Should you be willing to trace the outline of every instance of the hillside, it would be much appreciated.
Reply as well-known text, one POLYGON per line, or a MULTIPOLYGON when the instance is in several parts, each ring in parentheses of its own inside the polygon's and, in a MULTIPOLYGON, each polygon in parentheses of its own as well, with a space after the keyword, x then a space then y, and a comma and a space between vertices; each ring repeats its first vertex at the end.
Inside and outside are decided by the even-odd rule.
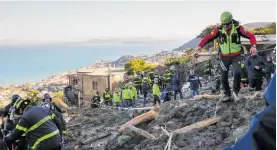
POLYGON ((269 26, 273 23, 275 22, 255 22, 253 23, 248 23, 243 25, 245 28, 253 30, 253 29, 260 28, 268 27, 269 26))
POLYGON ((201 38, 195 38, 193 39, 188 42, 177 48, 173 49, 173 51, 180 51, 184 50, 188 48, 195 48, 201 40, 201 38))

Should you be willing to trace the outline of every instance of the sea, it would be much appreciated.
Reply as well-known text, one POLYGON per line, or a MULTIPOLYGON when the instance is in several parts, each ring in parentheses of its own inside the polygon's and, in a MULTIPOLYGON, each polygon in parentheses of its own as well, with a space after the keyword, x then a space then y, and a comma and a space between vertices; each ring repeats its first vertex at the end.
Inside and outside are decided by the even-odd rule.
POLYGON ((50 76, 60 73, 87 66, 102 61, 100 60, 109 61, 113 61, 119 58, 124 55, 131 55, 135 56, 144 54, 149 55, 157 53, 161 51, 168 51, 180 46, 185 42, 178 42, 173 42, 158 43, 142 44, 117 44, 95 45, 55 45, 33 46, 0 46, 0 86, 13 84, 18 85, 22 84, 26 82, 37 82, 50 76))

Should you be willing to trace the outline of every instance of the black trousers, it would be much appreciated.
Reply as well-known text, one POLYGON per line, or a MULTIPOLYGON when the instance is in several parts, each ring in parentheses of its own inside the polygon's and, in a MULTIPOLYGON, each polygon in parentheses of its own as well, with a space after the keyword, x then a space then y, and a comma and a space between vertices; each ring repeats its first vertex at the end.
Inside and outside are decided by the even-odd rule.
POLYGON ((263 81, 262 79, 252 79, 250 83, 250 87, 255 88, 256 91, 259 91, 263 88, 261 88, 263 81))
POLYGON ((157 101, 160 105, 160 100, 158 96, 156 95, 154 95, 154 105, 156 105, 157 101))
POLYGON ((180 94, 180 98, 183 99, 182 93, 180 89, 178 90, 174 90, 174 100, 176 100, 176 97, 179 92, 180 94))
POLYGON ((231 95, 230 86, 229 88, 228 74, 230 65, 234 66, 233 67, 234 78, 233 85, 233 90, 236 94, 237 93, 240 91, 241 73, 240 60, 240 55, 236 56, 233 56, 221 57, 221 60, 223 64, 224 65, 223 67, 221 66, 220 65, 221 75, 221 81, 225 96, 226 95, 231 95), (225 65, 225 67, 228 70, 224 70, 223 68, 225 65))

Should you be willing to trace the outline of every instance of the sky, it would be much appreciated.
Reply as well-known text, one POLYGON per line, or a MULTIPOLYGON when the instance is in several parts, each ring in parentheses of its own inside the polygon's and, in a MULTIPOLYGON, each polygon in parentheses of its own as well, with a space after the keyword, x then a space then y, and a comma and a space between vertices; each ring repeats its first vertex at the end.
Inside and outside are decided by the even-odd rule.
POLYGON ((32 43, 51 42, 79 41, 88 40, 94 38, 119 38, 142 37, 169 38, 175 39, 182 38, 190 38, 195 36, 201 32, 206 26, 220 22, 220 14, 224 11, 229 11, 233 13, 234 18, 244 23, 259 22, 269 22, 276 21, 276 1, 243 1, 222 1, 191 1, 159 2, 155 1, 149 2, 144 1, 132 2, 123 1, 121 2, 108 1, 104 2, 89 1, 83 2, 57 2, 53 1, 45 2, 26 2, 20 1, 18 2, 0 2, 0 41, 5 42, 27 41, 32 43))

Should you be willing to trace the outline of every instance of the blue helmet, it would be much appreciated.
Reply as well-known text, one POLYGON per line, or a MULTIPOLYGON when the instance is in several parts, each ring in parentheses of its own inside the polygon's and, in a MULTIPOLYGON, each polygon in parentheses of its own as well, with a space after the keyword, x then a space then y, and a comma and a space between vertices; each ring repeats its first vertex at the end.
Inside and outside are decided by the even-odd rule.
POLYGON ((22 99, 21 98, 18 94, 14 94, 13 96, 12 94, 11 100, 12 98, 12 103, 15 103, 18 99, 22 99))
POLYGON ((52 100, 52 98, 49 93, 45 93, 42 100, 44 103, 45 99, 50 99, 51 102, 52 100))

